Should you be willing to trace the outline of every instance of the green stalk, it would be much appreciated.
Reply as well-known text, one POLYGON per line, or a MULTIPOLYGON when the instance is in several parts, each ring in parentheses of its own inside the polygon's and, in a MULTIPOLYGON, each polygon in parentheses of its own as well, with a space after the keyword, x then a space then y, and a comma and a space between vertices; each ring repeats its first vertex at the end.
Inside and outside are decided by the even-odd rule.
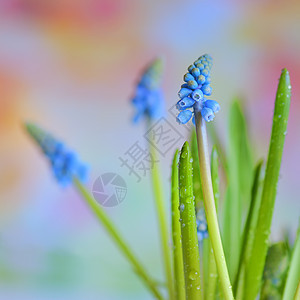
POLYGON ((173 249, 174 271, 175 299, 180 300, 185 300, 185 283, 184 276, 183 259, 182 252, 181 231, 181 227, 179 219, 180 219, 179 202, 179 196, 178 159, 178 150, 176 150, 173 161, 172 166, 172 188, 171 193, 172 201, 171 199, 172 209, 172 227, 173 249))
POLYGON ((144 283, 152 293, 156 299, 163 299, 159 291, 157 290, 155 282, 150 278, 144 268, 137 259, 119 233, 112 222, 103 209, 94 199, 85 187, 81 183, 77 178, 74 178, 73 182, 78 191, 81 195, 83 199, 90 208, 97 218, 102 224, 108 233, 114 241, 120 250, 123 254, 128 260, 131 264, 133 268, 143 281, 144 283))
MULTIPOLYGON (((216 263, 215 260, 214 254, 210 240, 209 238, 209 246, 210 252, 209 250, 208 269, 208 285, 206 290, 205 299, 215 299, 216 290, 217 284, 217 280, 218 276, 216 263)), ((216 211, 218 211, 218 204, 220 196, 219 191, 219 174, 218 169, 219 165, 218 160, 218 154, 217 149, 214 145, 211 156, 211 167, 212 181, 214 196, 215 201, 216 211)))
POLYGON ((162 182, 158 165, 154 162, 157 161, 157 154, 156 150, 151 142, 149 145, 151 158, 154 163, 151 174, 152 176, 152 182, 157 213, 160 231, 160 236, 161 240, 162 250, 166 280, 170 299, 174 299, 173 283, 172 282, 173 280, 171 264, 171 250, 169 246, 169 238, 168 227, 166 218, 167 214, 165 207, 163 192, 162 182))
POLYGON ((191 136, 191 150, 193 161, 192 160, 193 174, 193 188, 195 200, 195 206, 197 210, 204 205, 203 204, 203 194, 201 185, 199 161, 197 143, 196 132, 197 131, 193 130, 191 136))
POLYGON ((267 163, 266 172, 258 218, 252 250, 249 263, 246 272, 245 300, 255 300, 259 291, 268 247, 268 243, 276 195, 276 189, 278 180, 284 144, 286 134, 290 103, 291 89, 289 74, 287 70, 283 69, 280 78, 276 97, 271 138, 267 163))
POLYGON ((300 232, 300 222, 299 225, 296 239, 294 244, 293 249, 292 255, 289 268, 284 290, 283 295, 283 300, 287 300, 292 299, 295 294, 296 288, 297 290, 297 285, 300 284, 300 232))
POLYGON ((195 207, 193 196, 193 186, 191 156, 190 150, 187 142, 185 142, 181 151, 179 165, 179 188, 180 210, 181 223, 182 243, 183 260, 184 264, 185 284, 186 298, 189 300, 201 300, 202 298, 200 278, 200 262, 197 233, 195 207))
POLYGON ((234 292, 237 300, 243 299, 243 292, 245 276, 245 269, 249 261, 252 249, 257 220, 261 197, 261 193, 263 181, 263 171, 262 169, 263 163, 262 159, 257 165, 254 173, 254 177, 251 194, 251 201, 247 218, 244 230, 243 238, 241 255, 239 263, 238 271, 236 279, 234 286, 234 292))
POLYGON ((209 152, 208 151, 208 144, 206 130, 206 125, 201 115, 201 112, 195 110, 195 119, 197 138, 198 146, 198 150, 202 188, 204 197, 204 202, 208 227, 209 234, 213 249, 221 285, 223 291, 223 295, 226 300, 233 299, 232 287, 230 281, 224 253, 221 239, 216 210, 212 182, 211 177, 209 152))

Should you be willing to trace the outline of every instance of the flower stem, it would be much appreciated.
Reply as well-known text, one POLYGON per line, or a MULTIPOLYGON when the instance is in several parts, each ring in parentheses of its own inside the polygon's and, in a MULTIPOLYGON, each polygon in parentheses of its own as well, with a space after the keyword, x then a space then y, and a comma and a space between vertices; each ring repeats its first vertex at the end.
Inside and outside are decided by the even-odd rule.
POLYGON ((126 242, 124 241, 112 222, 103 209, 94 199, 85 187, 81 183, 76 177, 73 180, 75 186, 82 197, 104 227, 116 244, 125 257, 126 257, 131 264, 136 273, 140 276, 144 283, 152 293, 156 299, 163 299, 160 293, 157 289, 155 282, 150 278, 144 268, 137 259, 130 249, 126 242))
POLYGON ((179 202, 179 180, 178 175, 179 177, 178 170, 178 150, 176 150, 173 161, 172 168, 172 188, 171 192, 172 216, 172 229, 173 247, 173 251, 174 271, 175 295, 177 300, 186 300, 185 293, 185 283, 184 274, 183 259, 182 250, 181 231, 181 227, 179 219, 180 219, 179 202))
MULTIPOLYGON (((208 238, 209 244, 208 275, 208 281, 207 288, 205 291, 205 295, 206 295, 205 299, 214 299, 215 297, 217 284, 218 274, 213 250, 211 244, 210 238, 208 238)), ((216 210, 216 212, 218 212, 219 200, 220 196, 219 191, 219 177, 218 168, 219 170, 218 155, 217 148, 215 147, 214 146, 211 155, 211 164, 212 182, 215 202, 216 210)))
POLYGON ((207 220, 208 228, 210 239, 214 253, 219 277, 225 300, 233 299, 232 285, 231 285, 227 267, 223 248, 220 233, 217 217, 212 183, 211 177, 210 162, 210 157, 208 149, 208 144, 206 130, 206 125, 203 119, 199 110, 195 110, 195 120, 197 137, 198 147, 198 151, 200 168, 201 180, 204 198, 204 202, 207 220))
POLYGON ((171 264, 171 256, 170 254, 171 250, 169 246, 169 236, 167 222, 166 218, 167 216, 165 206, 163 193, 162 182, 159 169, 157 163, 157 153, 155 148, 152 143, 149 144, 150 150, 151 159, 153 162, 153 166, 151 174, 155 200, 158 219, 159 224, 161 241, 163 258, 164 262, 165 275, 166 277, 168 290, 170 299, 174 299, 174 294, 172 281, 173 281, 172 271, 171 264))

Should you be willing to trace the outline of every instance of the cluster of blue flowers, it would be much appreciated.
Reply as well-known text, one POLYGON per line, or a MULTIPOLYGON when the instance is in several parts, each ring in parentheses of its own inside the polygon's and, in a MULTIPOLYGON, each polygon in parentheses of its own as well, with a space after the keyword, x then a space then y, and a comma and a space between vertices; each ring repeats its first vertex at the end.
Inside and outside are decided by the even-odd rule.
POLYGON ((196 217, 197 231, 198 240, 200 243, 203 239, 208 237, 208 230, 207 223, 204 210, 203 208, 202 208, 197 211, 196 217))
POLYGON ((164 111, 164 101, 162 92, 160 86, 162 78, 163 68, 162 60, 158 58, 151 63, 146 69, 143 74, 136 88, 135 94, 132 100, 133 105, 136 109, 136 113, 133 120, 136 124, 143 116, 145 116, 151 119, 155 119, 159 118, 163 115, 164 111))
POLYGON ((212 89, 210 85, 211 80, 210 75, 212 64, 212 58, 207 54, 206 54, 199 57, 193 64, 188 67, 188 73, 185 74, 184 77, 185 84, 182 85, 180 90, 178 94, 180 99, 177 103, 176 107, 180 112, 177 117, 177 122, 181 124, 186 124, 193 116, 193 121, 195 124, 194 117, 195 110, 201 111, 201 114, 205 121, 209 122, 213 120, 215 115, 213 114, 220 110, 220 106, 216 101, 212 100, 207 100, 204 96, 210 96, 212 92, 212 89))
POLYGON ((67 148, 64 144, 56 139, 48 133, 43 130, 34 124, 30 123, 26 123, 26 128, 28 132, 39 145, 46 156, 49 160, 55 177, 62 186, 66 186, 71 183, 74 177, 78 178, 81 181, 86 181, 88 174, 88 170, 87 166, 79 161, 76 154, 72 151, 67 148))

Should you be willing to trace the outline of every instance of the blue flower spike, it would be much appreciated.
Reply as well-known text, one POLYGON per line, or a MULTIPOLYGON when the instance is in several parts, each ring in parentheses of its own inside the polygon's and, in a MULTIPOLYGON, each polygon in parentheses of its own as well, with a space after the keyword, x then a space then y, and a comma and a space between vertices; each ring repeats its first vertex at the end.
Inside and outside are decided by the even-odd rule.
POLYGON ((158 119, 163 115, 164 111, 164 100, 162 92, 160 87, 161 85, 163 70, 163 63, 161 58, 157 58, 146 68, 141 77, 136 87, 135 94, 132 100, 132 103, 136 110, 133 120, 135 124, 143 118, 143 117, 147 117, 151 119, 158 119))
POLYGON ((196 217, 197 231, 198 241, 200 242, 204 239, 208 237, 208 230, 207 223, 204 210, 205 209, 201 208, 197 211, 196 217))
POLYGON ((55 138, 50 134, 34 124, 30 123, 26 123, 25 126, 27 131, 40 147, 42 151, 46 156, 49 160, 54 176, 61 186, 66 186, 72 183, 74 176, 78 179, 83 182, 87 180, 88 174, 88 166, 80 162, 77 156, 73 151, 69 149, 60 141, 55 138))
POLYGON ((209 100, 205 97, 212 95, 212 89, 210 85, 211 81, 210 75, 212 64, 212 58, 207 54, 206 54, 199 57, 193 64, 188 67, 188 73, 184 74, 184 79, 185 83, 182 85, 178 95, 180 99, 176 104, 176 108, 180 111, 177 117, 177 122, 181 124, 186 124, 191 118, 194 122, 194 114, 195 108, 198 112, 200 109, 203 118, 206 122, 210 122, 214 119, 215 115, 220 109, 220 105, 215 100, 209 100))

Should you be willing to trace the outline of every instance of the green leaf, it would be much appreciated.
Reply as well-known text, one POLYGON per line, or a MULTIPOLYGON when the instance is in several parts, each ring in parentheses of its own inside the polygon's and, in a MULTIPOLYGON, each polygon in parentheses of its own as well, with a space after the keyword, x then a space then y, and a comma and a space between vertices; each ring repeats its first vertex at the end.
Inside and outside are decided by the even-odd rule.
POLYGON ((283 286, 285 279, 289 263, 289 256, 288 249, 285 242, 280 242, 270 246, 268 250, 266 260, 263 277, 263 283, 260 298, 262 300, 269 300, 272 296, 272 300, 278 300, 282 299, 282 294, 283 286))
MULTIPOLYGON (((283 294, 283 300, 287 300, 292 299, 295 294, 297 287, 300 283, 300 252, 300 223, 299 221, 299 225, 296 239, 294 244, 293 249, 292 255, 289 268, 286 282, 283 294)), ((294 297, 296 298, 294 299, 300 299, 298 298, 294 297)))
POLYGON ((276 96, 275 106, 270 144, 265 177, 259 214, 255 234, 252 251, 246 273, 245 300, 251 300, 255 299, 259 291, 263 271, 268 247, 268 243, 273 213, 280 168, 284 144, 286 134, 290 103, 291 89, 289 74, 287 70, 283 69, 280 78, 276 96))
POLYGON ((198 150, 196 132, 197 131, 193 130, 191 136, 191 150, 192 156, 193 162, 192 160, 193 174, 193 190, 195 198, 195 205, 197 209, 198 210, 202 205, 203 207, 203 193, 201 184, 200 173, 199 161, 198 150))
POLYGON ((175 295, 176 299, 181 300, 185 300, 185 285, 183 263, 182 249, 181 232, 181 227, 179 219, 180 219, 179 202, 179 184, 178 179, 179 181, 178 174, 178 150, 176 150, 173 161, 172 166, 172 188, 171 192, 172 220, 172 231, 173 249, 174 271, 174 277, 175 295))
POLYGON ((300 279, 299 281, 296 292, 294 298, 294 300, 299 300, 300 298, 300 279))
POLYGON ((245 270, 250 258, 251 253, 253 244, 255 231, 257 222, 262 190, 264 174, 263 166, 263 162, 261 159, 258 163, 255 169, 252 187, 251 196, 251 201, 246 222, 243 234, 243 238, 242 247, 239 265, 238 271, 236 279, 234 286, 234 291, 237 299, 243 299, 243 293, 245 274, 245 270))
POLYGON ((228 183, 228 189, 226 195, 225 205, 224 232, 224 243, 225 253, 228 261, 228 265, 230 276, 234 282, 238 267, 241 245, 241 238, 243 211, 247 210, 250 200, 251 183, 253 174, 253 163, 247 128, 246 120, 240 102, 234 101, 231 107, 229 119, 229 147, 227 163, 228 183))
POLYGON ((187 142, 186 141, 181 150, 179 165, 179 188, 180 210, 181 223, 182 243, 182 247, 184 267, 185 278, 186 298, 190 300, 202 299, 200 287, 200 264, 198 243, 196 223, 195 206, 193 196, 193 189, 192 166, 191 160, 192 158, 190 150, 187 142))

